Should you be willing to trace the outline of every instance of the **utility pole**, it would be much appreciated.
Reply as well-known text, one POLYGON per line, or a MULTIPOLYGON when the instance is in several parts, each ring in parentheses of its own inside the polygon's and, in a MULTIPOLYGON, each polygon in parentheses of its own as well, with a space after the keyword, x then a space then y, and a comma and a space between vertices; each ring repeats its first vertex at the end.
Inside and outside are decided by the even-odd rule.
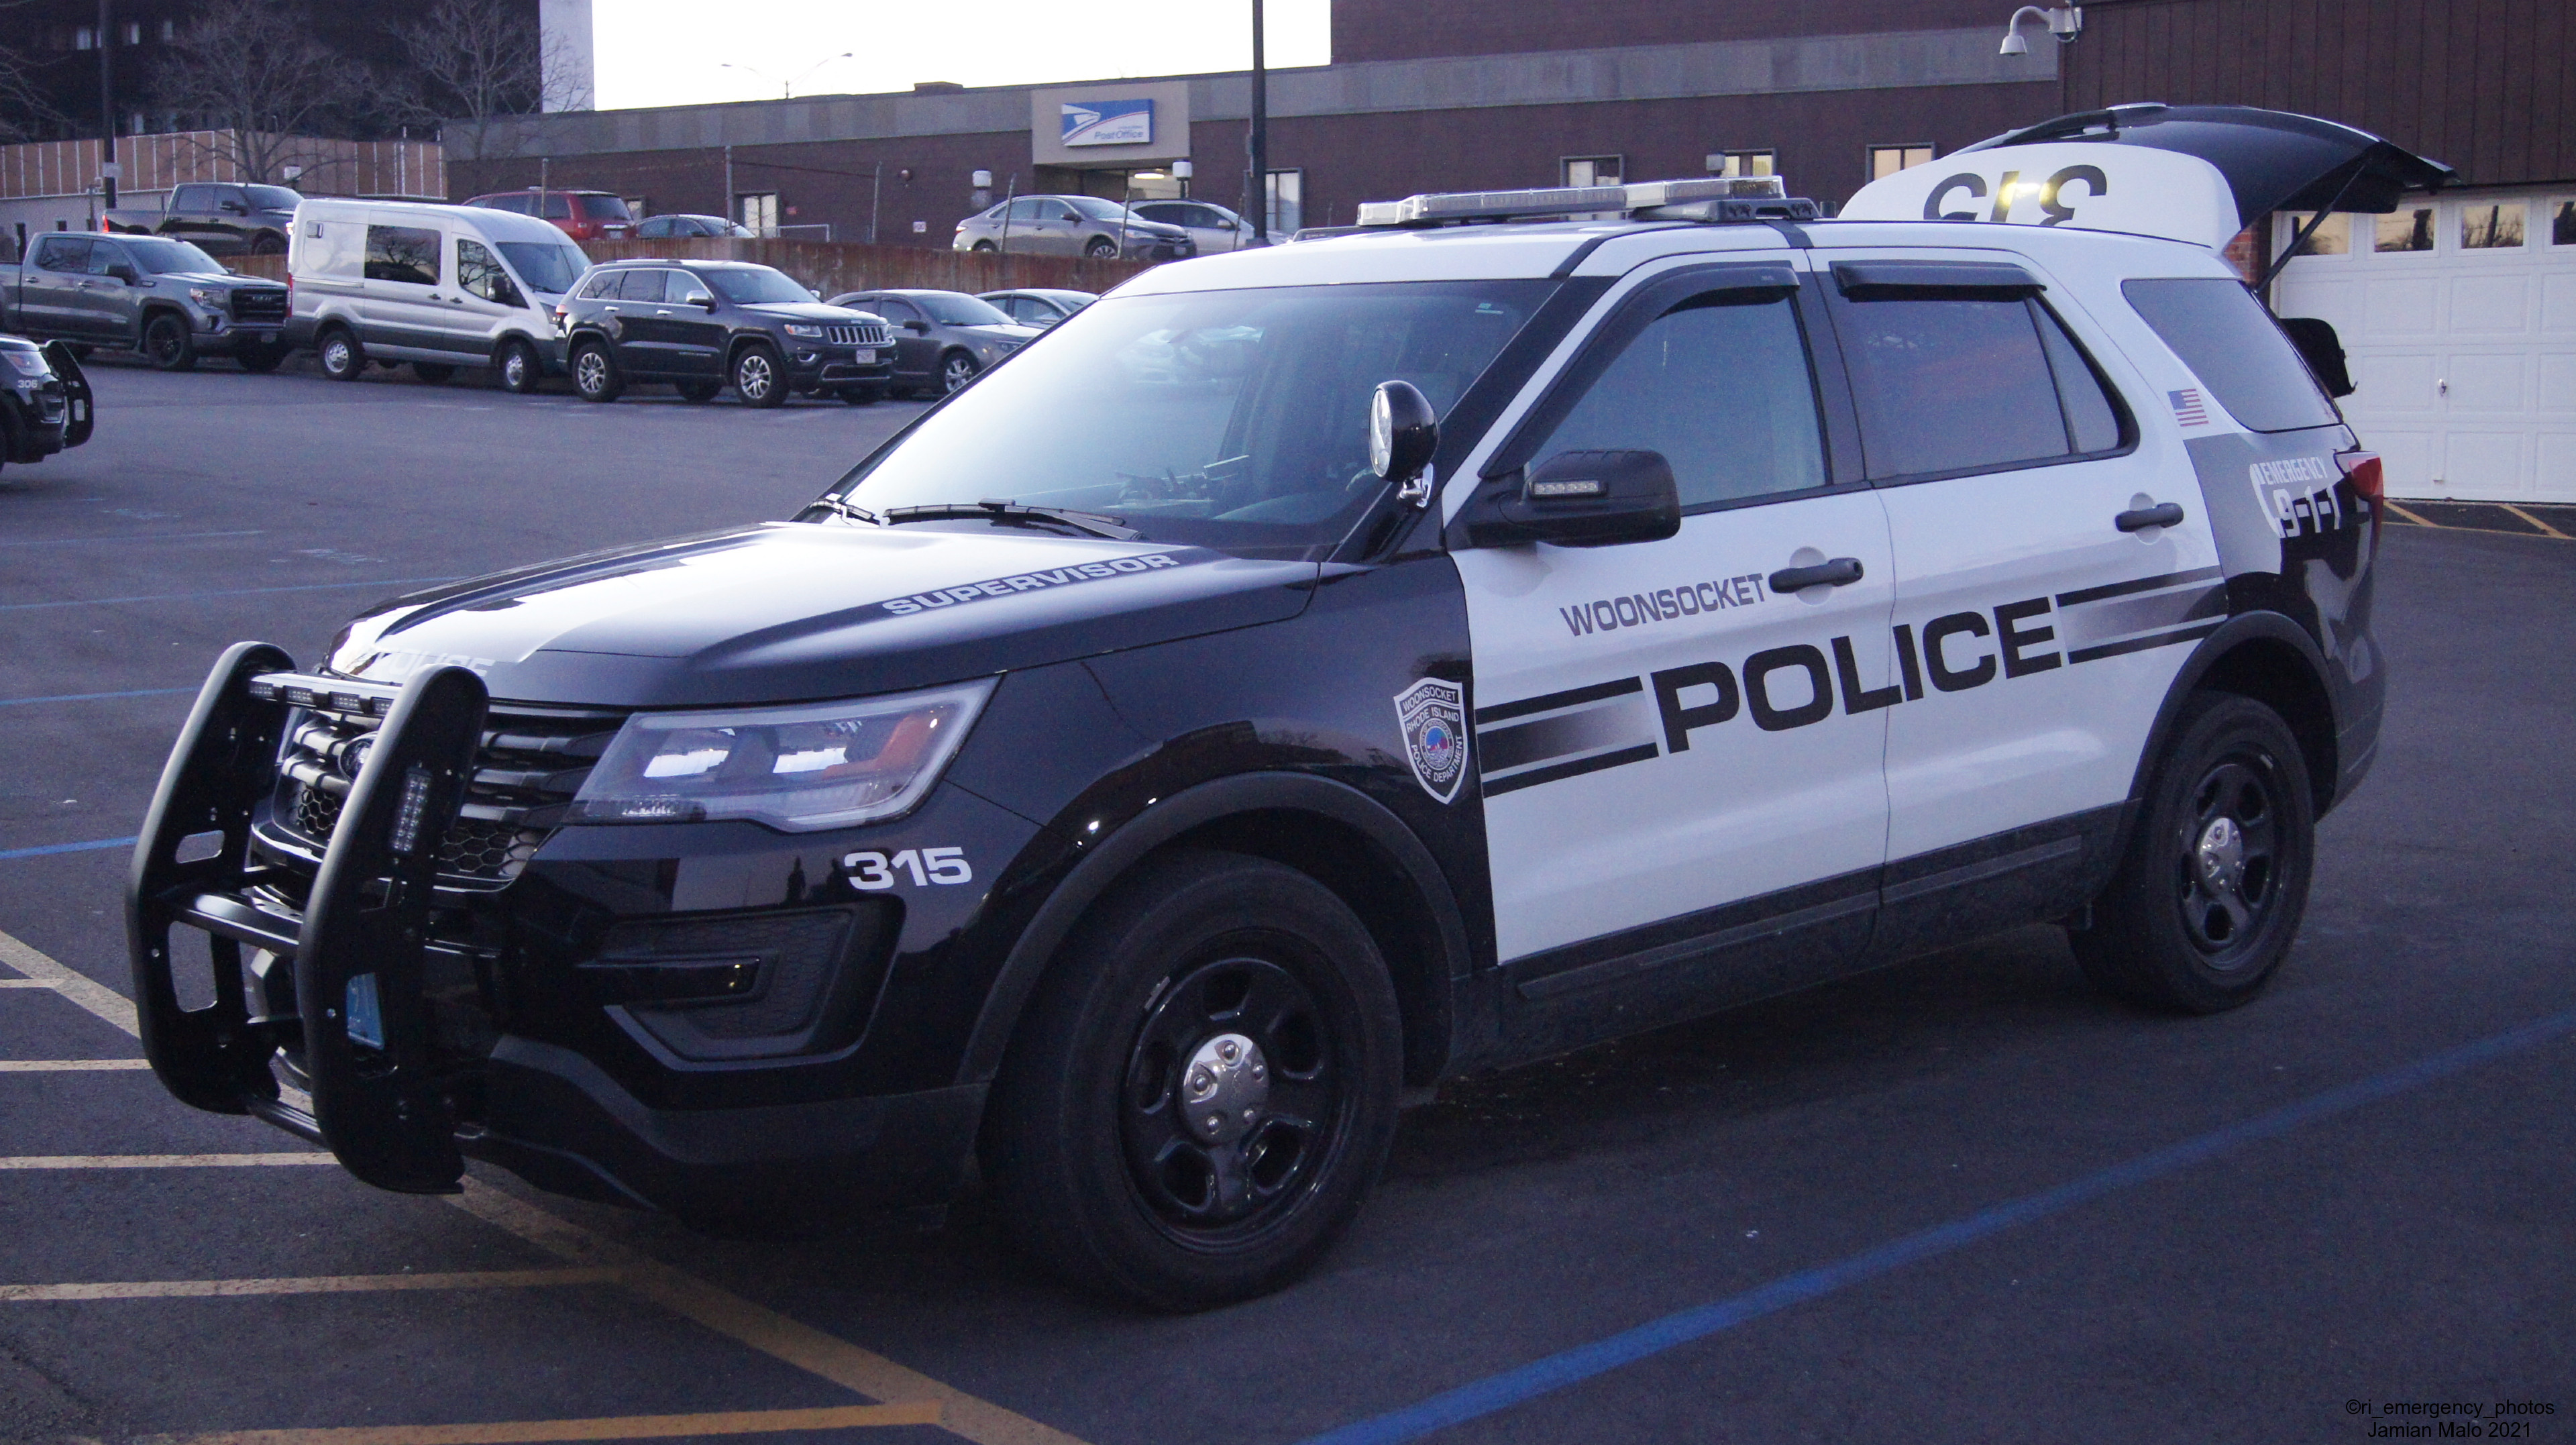
POLYGON ((102 209, 114 209, 117 204, 117 135, 115 117, 111 0, 99 0, 97 36, 100 56, 100 97, 102 124, 103 160, 101 171, 102 209))
POLYGON ((1257 242, 1268 243, 1267 123, 1264 0, 1252 0, 1252 54, 1250 119, 1247 138, 1249 173, 1246 184, 1247 214, 1252 219, 1257 242))
POLYGON ((739 208, 734 189, 733 147, 728 144, 723 147, 723 171, 725 198, 724 205, 728 220, 740 223, 739 208))

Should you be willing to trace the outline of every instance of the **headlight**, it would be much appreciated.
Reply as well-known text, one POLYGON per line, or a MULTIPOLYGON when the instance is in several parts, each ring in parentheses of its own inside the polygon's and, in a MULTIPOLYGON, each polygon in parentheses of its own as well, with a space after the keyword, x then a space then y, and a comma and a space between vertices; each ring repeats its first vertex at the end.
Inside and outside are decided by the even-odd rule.
POLYGON ((741 818, 786 831, 810 831, 894 818, 918 805, 954 755, 995 685, 990 680, 885 698, 722 713, 645 714, 630 718, 580 790, 566 817, 568 823, 662 823, 741 818))
POLYGON ((824 328, 819 325, 788 323, 783 327, 787 335, 794 337, 820 339, 824 334, 824 328))
POLYGON ((32 378, 49 378, 52 374, 42 352, 10 348, 0 351, 0 356, 5 356, 11 366, 18 374, 32 378))
POLYGON ((215 310, 224 310, 228 294, 220 288, 192 287, 187 290, 191 300, 201 306, 215 310))

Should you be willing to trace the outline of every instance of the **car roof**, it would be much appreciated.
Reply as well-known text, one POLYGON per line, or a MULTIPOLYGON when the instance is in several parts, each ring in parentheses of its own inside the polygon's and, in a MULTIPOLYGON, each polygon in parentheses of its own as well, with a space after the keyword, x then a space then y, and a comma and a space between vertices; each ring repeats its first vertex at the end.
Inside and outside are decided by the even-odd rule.
POLYGON ((775 269, 760 263, 733 260, 672 257, 623 257, 597 263, 599 269, 612 269, 646 267, 679 267, 691 269, 775 269))
POLYGON ((327 217, 334 213, 434 220, 475 229, 495 240, 538 241, 568 245, 574 244, 557 225, 541 218, 472 205, 456 205, 419 202, 307 197, 296 207, 299 220, 309 215, 327 217))

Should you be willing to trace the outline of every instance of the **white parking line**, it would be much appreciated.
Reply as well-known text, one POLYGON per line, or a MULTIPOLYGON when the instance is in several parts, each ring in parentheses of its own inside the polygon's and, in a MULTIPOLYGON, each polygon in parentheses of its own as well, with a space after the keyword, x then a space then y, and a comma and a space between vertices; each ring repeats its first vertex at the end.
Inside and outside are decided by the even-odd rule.
POLYGON ((139 1025, 133 1004, 121 995, 73 971, 34 948, 0 930, 0 962, 27 976, 22 980, 0 980, 16 986, 44 986, 56 989, 61 995, 128 1034, 139 1036, 139 1025))
POLYGON ((0 1073, 33 1073, 111 1071, 143 1071, 151 1068, 148 1059, 128 1058, 84 1060, 0 1060, 0 1073))
POLYGON ((0 1171, 177 1168, 210 1168, 337 1165, 337 1158, 327 1152, 274 1152, 179 1155, 17 1156, 0 1157, 0 1171))

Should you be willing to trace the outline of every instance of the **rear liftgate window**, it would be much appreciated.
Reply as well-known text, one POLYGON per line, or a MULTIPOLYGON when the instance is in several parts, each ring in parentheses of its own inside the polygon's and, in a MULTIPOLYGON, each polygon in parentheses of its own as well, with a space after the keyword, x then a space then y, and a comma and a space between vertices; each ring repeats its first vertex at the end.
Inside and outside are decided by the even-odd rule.
POLYGON ((1941 475, 2049 462, 2116 450, 2125 442, 2121 413, 2100 378, 2062 326, 2037 300, 1918 289, 1871 291, 1857 287, 1841 318, 1870 474, 1877 478, 1941 475))
POLYGON ((2160 338, 2185 362, 2227 412, 2250 431, 2278 432, 2334 425, 2340 420, 2329 399, 2319 390, 2303 360, 2269 314, 2238 282, 2223 278, 2132 279, 2123 283, 2123 295, 2160 338))

